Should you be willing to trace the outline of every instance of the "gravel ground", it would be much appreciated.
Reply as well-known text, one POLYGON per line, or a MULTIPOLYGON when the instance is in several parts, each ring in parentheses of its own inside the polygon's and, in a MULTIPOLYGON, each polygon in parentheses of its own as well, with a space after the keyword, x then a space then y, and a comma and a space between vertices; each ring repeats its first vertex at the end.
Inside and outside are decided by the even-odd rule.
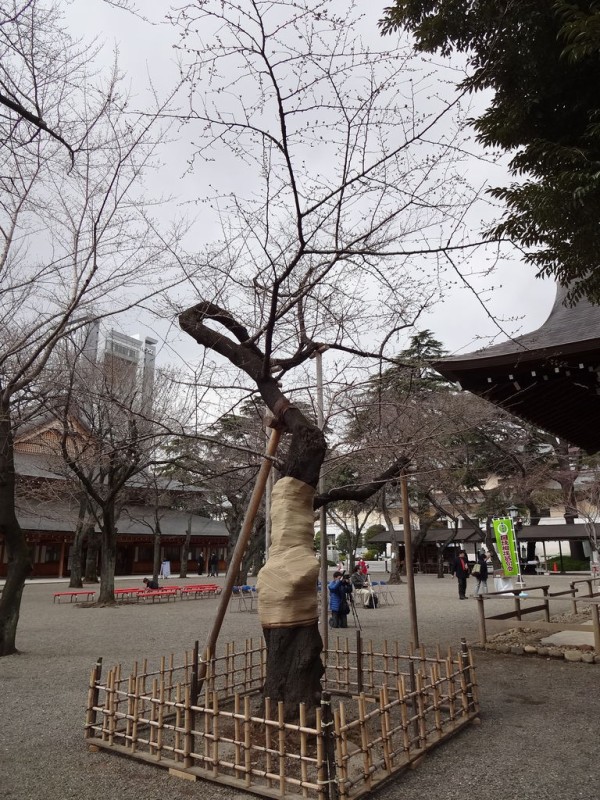
MULTIPOLYGON (((150 606, 126 605, 113 608, 80 608, 71 604, 52 604, 52 594, 65 584, 30 582, 25 589, 18 639, 20 654, 0 659, 0 799, 5 800, 91 800, 121 798, 129 800, 176 798, 242 800, 252 795, 200 781, 193 783, 173 778, 164 770, 101 752, 89 753, 82 735, 87 686, 92 663, 101 655, 107 666, 121 661, 126 669, 135 659, 182 652, 196 640, 204 641, 217 605, 217 600, 194 600, 150 606)), ((460 799, 474 792, 488 800, 596 800, 600 795, 598 708, 598 682, 600 666, 475 651, 481 706, 481 725, 474 725, 428 755, 419 768, 402 775, 375 794, 383 800, 460 799)), ((477 642, 476 602, 458 600, 454 579, 418 575, 416 581, 420 640, 426 645, 456 646, 462 637, 477 642)), ((376 645, 384 639, 407 642, 410 627, 406 606, 406 585, 393 588, 399 605, 359 611, 364 639, 372 638, 376 645)), ((227 612, 221 642, 261 635, 257 614, 227 612)), ((568 577, 554 576, 534 582, 552 581, 553 590, 567 589, 568 577)), ((557 601, 553 613, 568 612, 568 602, 557 601)), ((135 585, 131 579, 119 585, 135 585)))

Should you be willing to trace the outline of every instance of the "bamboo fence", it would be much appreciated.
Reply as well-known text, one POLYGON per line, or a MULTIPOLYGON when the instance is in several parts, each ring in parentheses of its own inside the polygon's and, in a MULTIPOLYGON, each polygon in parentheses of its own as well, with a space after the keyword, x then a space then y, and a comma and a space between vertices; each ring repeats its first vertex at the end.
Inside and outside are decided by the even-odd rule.
POLYGON ((454 734, 479 715, 476 675, 471 652, 463 639, 458 652, 427 654, 424 647, 401 652, 398 642, 386 643, 378 651, 357 632, 355 643, 339 637, 330 644, 320 706, 312 714, 301 704, 295 724, 285 721, 283 705, 260 695, 265 676, 266 652, 264 642, 250 639, 240 646, 230 642, 222 654, 200 658, 198 644, 176 665, 174 655, 162 659, 158 668, 150 670, 147 661, 136 662, 127 676, 118 664, 103 675, 101 658, 91 669, 85 730, 89 745, 167 768, 174 774, 191 779, 202 778, 267 797, 306 798, 338 800, 362 797, 393 775, 416 763, 426 752, 454 734), (200 665, 205 679, 198 680, 200 665))

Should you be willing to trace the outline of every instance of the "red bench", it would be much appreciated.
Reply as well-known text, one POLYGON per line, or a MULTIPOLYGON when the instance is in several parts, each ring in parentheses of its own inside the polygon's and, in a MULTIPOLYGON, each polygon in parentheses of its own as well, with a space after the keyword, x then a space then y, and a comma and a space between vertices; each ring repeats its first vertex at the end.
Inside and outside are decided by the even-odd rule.
POLYGON ((195 598, 199 597, 214 596, 220 594, 222 590, 220 586, 213 584, 206 584, 202 585, 191 585, 180 588, 181 597, 194 595, 195 598))
POLYGON ((62 601, 62 598, 68 598, 70 602, 78 602, 79 598, 85 597, 88 601, 95 598, 95 590, 75 590, 71 591, 54 592, 53 596, 53 602, 55 603, 58 598, 59 605, 62 601))
POLYGON ((139 601, 141 599, 145 601, 151 599, 153 603, 157 600, 160 602, 164 599, 168 601, 172 598, 174 601, 177 597, 177 590, 171 589, 158 589, 160 590, 141 591, 134 594, 133 597, 139 601))
POLYGON ((137 587, 133 587, 131 588, 122 588, 114 589, 114 593, 115 597, 125 597, 123 598, 131 597, 135 597, 139 593, 145 591, 145 589, 137 587))

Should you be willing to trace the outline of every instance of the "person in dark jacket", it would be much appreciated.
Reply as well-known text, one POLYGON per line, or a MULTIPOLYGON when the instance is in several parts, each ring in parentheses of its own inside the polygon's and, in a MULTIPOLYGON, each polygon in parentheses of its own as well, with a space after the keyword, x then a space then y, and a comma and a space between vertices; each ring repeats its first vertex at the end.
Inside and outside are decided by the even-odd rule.
POLYGON ((204 556, 202 554, 198 557, 197 566, 197 573, 200 577, 204 573, 205 561, 204 556))
POLYGON ((145 578, 144 577, 143 582, 145 585, 146 589, 151 590, 157 590, 160 588, 158 582, 152 579, 145 578))
POLYGON ((470 568, 466 552, 465 550, 460 550, 458 556, 454 562, 453 570, 453 574, 457 578, 458 582, 459 599, 466 599, 466 590, 467 582, 470 572, 470 568))
POLYGON ((477 585, 472 595, 476 596, 480 593, 488 593, 487 579, 488 577, 488 570, 487 557, 485 552, 481 550, 478 556, 477 564, 473 567, 472 574, 477 580, 477 585))
POLYGON ((209 570, 208 575, 211 576, 218 577, 218 565, 219 561, 216 553, 212 553, 210 557, 208 562, 209 570))
POLYGON ((333 572, 333 580, 328 584, 330 609, 331 613, 330 624, 332 628, 347 628, 347 617, 350 610, 349 603, 349 596, 353 590, 349 580, 344 577, 343 573, 339 571, 333 572))

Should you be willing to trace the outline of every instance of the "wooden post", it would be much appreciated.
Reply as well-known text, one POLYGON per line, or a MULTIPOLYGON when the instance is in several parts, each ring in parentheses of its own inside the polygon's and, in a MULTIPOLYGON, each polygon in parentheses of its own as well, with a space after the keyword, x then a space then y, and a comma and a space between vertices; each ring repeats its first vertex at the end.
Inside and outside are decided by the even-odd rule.
MULTIPOLYGON (((328 592, 327 533, 327 523, 326 506, 322 505, 319 511, 320 539, 320 571, 321 593, 321 613, 320 617, 321 627, 320 631, 323 644, 322 656, 325 668, 327 663, 329 641, 329 628, 328 624, 329 614, 328 592)), ((317 424, 322 432, 324 428, 323 374, 322 369, 322 353, 326 347, 316 351, 314 355, 316 363, 317 407, 317 424)), ((324 478, 321 470, 317 487, 319 493, 323 494, 325 490, 324 478)))
POLYGON ((546 622, 550 622, 550 613, 548 593, 549 593, 549 586, 543 586, 542 588, 544 599, 544 616, 546 622))
POLYGON ((407 580, 408 599, 412 639, 415 647, 419 647, 419 639, 415 593, 413 559, 412 546, 412 540, 406 471, 403 470, 401 476, 401 485, 403 516, 404 539, 407 580))
POLYGON ((98 705, 99 693, 99 683, 101 678, 102 668, 102 657, 99 657, 91 672, 88 694, 88 705, 86 719, 86 723, 85 738, 95 738, 93 727, 96 723, 97 717, 96 709, 98 705))
POLYGON ((480 643, 484 646, 487 640, 485 620, 484 599, 483 595, 479 594, 476 598, 477 599, 479 620, 479 627, 480 643))
MULTIPOLYGON (((202 652, 215 653, 216 645, 235 582, 251 535, 255 517, 260 505, 265 488, 267 479, 272 466, 271 458, 275 455, 281 436, 281 430, 272 428, 264 459, 259 471, 249 503, 241 530, 229 565, 214 622, 202 652)), ((197 691, 200 692, 206 674, 207 662, 202 660, 199 670, 197 691)), ((196 703, 196 697, 192 701, 196 703)))
POLYGON ((356 658, 357 680, 357 692, 360 693, 363 691, 363 681, 362 658, 362 639, 360 630, 356 630, 356 658))

